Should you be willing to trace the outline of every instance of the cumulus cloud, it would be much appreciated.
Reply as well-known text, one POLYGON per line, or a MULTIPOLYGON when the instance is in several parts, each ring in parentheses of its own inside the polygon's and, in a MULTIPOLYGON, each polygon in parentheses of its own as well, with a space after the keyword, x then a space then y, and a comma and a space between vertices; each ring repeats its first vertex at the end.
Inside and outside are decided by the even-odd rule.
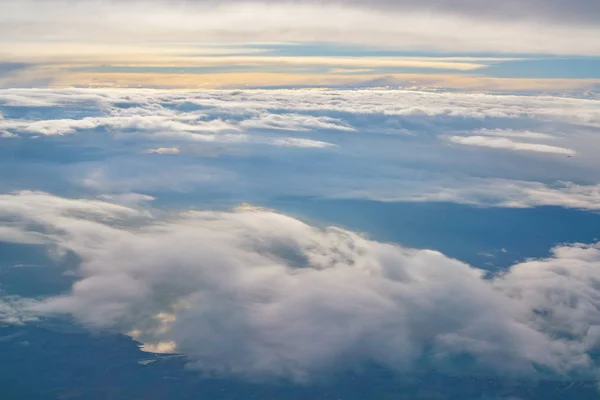
POLYGON ((497 138, 486 136, 452 136, 448 139, 453 143, 471 146, 486 147, 498 149, 502 149, 519 151, 523 151, 569 155, 574 155, 576 151, 566 148, 543 144, 520 142, 515 141, 508 138, 497 138))
POLYGON ((0 209, 8 224, 45 234, 51 243, 78 255, 82 261, 71 292, 46 299, 28 309, 44 315, 69 315, 91 329, 109 329, 131 335, 152 351, 179 351, 187 355, 190 365, 202 371, 258 379, 285 377, 304 381, 318 374, 371 361, 405 372, 417 367, 498 373, 510 376, 537 377, 543 370, 562 377, 595 377, 599 366, 592 356, 600 344, 600 293, 596 283, 600 278, 600 245, 558 246, 548 259, 528 261, 511 267, 505 274, 486 280, 483 272, 432 250, 416 250, 370 240, 358 234, 334 227, 318 228, 273 211, 244 207, 230 212, 198 211, 140 220, 136 216, 149 214, 145 211, 97 201, 64 199, 41 193, 3 194, 0 209), (472 361, 460 364, 465 355, 472 361), (44 213, 35 209, 43 203, 44 213))

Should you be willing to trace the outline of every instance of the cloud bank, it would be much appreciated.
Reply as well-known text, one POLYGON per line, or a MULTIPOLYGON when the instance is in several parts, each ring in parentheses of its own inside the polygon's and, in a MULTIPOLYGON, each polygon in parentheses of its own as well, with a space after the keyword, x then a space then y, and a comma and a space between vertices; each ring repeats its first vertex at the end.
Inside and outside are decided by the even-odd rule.
POLYGON ((541 96, 504 96, 487 94, 439 93, 396 90, 217 90, 179 92, 156 90, 11 90, 0 91, 0 167, 13 173, 0 176, 0 191, 39 189, 52 192, 75 191, 80 196, 127 195, 131 192, 161 198, 170 193, 188 193, 188 202, 229 199, 234 202, 262 203, 285 196, 388 201, 436 201, 500 207, 534 207, 547 205, 597 210, 600 203, 598 187, 600 115, 597 100, 541 96))
POLYGON ((29 308, 39 315, 68 315, 89 328, 123 332, 142 342, 147 350, 178 351, 187 355, 191 367, 210 373, 256 379, 287 378, 302 381, 339 368, 353 368, 370 361, 404 372, 425 368, 524 377, 597 377, 599 364, 593 357, 600 344, 600 274, 600 246, 575 244, 556 247, 548 259, 533 260, 518 264, 493 279, 484 279, 483 272, 432 250, 416 250, 370 240, 358 234, 334 227, 318 228, 277 212, 245 206, 230 212, 196 211, 161 217, 146 210, 97 201, 65 199, 38 192, 26 192, 0 196, 0 214, 5 223, 17 229, 43 235, 48 244, 76 254, 81 260, 71 292, 45 299, 29 308))

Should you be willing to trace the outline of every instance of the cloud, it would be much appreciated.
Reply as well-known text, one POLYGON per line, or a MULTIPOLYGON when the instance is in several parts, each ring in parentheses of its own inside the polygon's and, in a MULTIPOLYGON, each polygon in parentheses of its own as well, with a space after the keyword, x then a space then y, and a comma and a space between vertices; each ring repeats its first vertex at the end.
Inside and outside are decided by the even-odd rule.
POLYGON ((23 132, 36 134, 49 135, 58 135, 71 134, 80 130, 97 128, 98 124, 94 118, 85 118, 81 120, 66 119, 62 120, 34 121, 2 121, 1 127, 11 134, 10 130, 19 130, 23 132))
POLYGON ((158 148, 150 149, 146 150, 146 153, 153 154, 178 154, 180 153, 180 149, 176 147, 160 147, 162 148, 158 148))
POLYGON ((30 134, 55 135, 72 134, 82 130, 90 130, 102 127, 115 130, 129 131, 194 132, 237 131, 235 127, 217 119, 206 123, 201 122, 186 121, 186 116, 181 117, 154 115, 141 115, 117 116, 93 117, 86 117, 79 120, 69 119, 57 119, 37 121, 17 120, 19 121, 9 120, 0 121, 0 126, 8 131, 19 131, 30 134))
POLYGON ((89 72, 84 69, 66 70, 44 68, 15 74, 4 78, 0 77, 0 88, 63 88, 67 87, 88 88, 129 88, 134 89, 145 88, 168 89, 226 89, 319 88, 396 88, 416 90, 447 90, 467 92, 471 91, 489 93, 514 94, 550 94, 575 97, 598 98, 598 90, 600 83, 599 79, 553 78, 502 78, 477 75, 440 73, 436 74, 424 73, 384 73, 378 71, 368 74, 351 74, 331 71, 321 73, 305 68, 290 68, 279 71, 268 69, 263 71, 252 69, 236 73, 224 72, 189 73, 175 72, 152 72, 152 66, 148 72, 137 71, 132 66, 128 72, 89 72))
POLYGON ((357 74, 373 72, 374 70, 375 69, 363 68, 334 68, 330 70, 331 73, 338 74, 350 74, 357 73, 357 74))
POLYGON ((30 66, 31 65, 21 63, 1 62, 0 63, 0 76, 1 76, 17 71, 29 68, 30 66))
POLYGON ((34 232, 24 232, 23 230, 16 228, 4 226, 0 226, 0 242, 5 242, 12 243, 10 242, 33 244, 40 244, 45 242, 43 235, 40 235, 34 232))
MULTIPOLYGON (((454 93, 447 92, 437 93, 403 90, 235 90, 206 90, 181 92, 160 90, 104 89, 71 89, 39 90, 5 89, 0 92, 0 104, 4 107, 69 107, 68 113, 83 112, 83 119, 56 118, 31 121, 6 118, 0 120, 3 129, 24 129, 28 127, 32 132, 41 133, 49 126, 56 132, 56 126, 71 129, 70 123, 82 123, 126 129, 158 130, 208 131, 236 130, 236 120, 242 119, 242 127, 275 128, 290 130, 310 130, 318 127, 350 131, 348 124, 338 117, 315 114, 332 113, 381 114, 392 116, 460 117, 477 119, 490 118, 513 118, 550 119, 557 122, 577 124, 600 128, 600 116, 597 109, 597 100, 592 100, 543 96, 501 96, 490 94, 454 93)), ((56 114, 61 115, 61 110, 56 110, 56 114)))
POLYGON ((133 336, 151 350, 177 350, 187 355, 191 367, 207 372, 256 379, 289 378, 303 381, 337 369, 351 368, 366 362, 375 362, 405 373, 422 367, 463 372, 495 373, 519 378, 544 376, 542 371, 564 377, 596 377, 599 366, 592 356, 600 344, 600 293, 596 283, 600 278, 600 245, 574 245, 557 246, 549 258, 519 263, 494 279, 484 279, 483 272, 431 250, 416 250, 370 240, 360 235, 336 227, 317 228, 290 217, 267 210, 246 207, 229 212, 197 211, 162 217, 147 217, 150 212, 97 201, 64 199, 41 193, 27 192, 1 196, 0 211, 7 224, 46 235, 49 242, 78 255, 82 261, 71 292, 46 299, 28 308, 40 315, 69 315, 89 328, 115 330, 133 336))
POLYGON ((491 178, 467 178, 463 179, 447 178, 439 180, 429 177, 420 180, 413 177, 390 179, 381 179, 375 182, 364 178, 359 177, 345 181, 327 182, 314 191, 307 192, 311 195, 329 199, 365 199, 383 202, 430 202, 453 203, 476 206, 512 208, 531 208, 543 206, 551 206, 593 211, 600 210, 600 184, 581 185, 570 182, 557 182, 549 184, 539 182, 491 178))
POLYGON ((323 116, 315 116, 292 113, 278 114, 261 112, 257 115, 245 120, 240 123, 240 127, 248 129, 275 129, 297 131, 306 131, 320 129, 348 131, 354 131, 355 129, 346 125, 342 119, 323 116))
POLYGON ((280 139, 276 139, 272 142, 276 145, 284 147, 290 147, 311 148, 320 148, 335 147, 335 145, 330 143, 312 140, 307 139, 293 138, 284 138, 280 139))
POLYGON ((501 129, 486 129, 484 128, 476 132, 481 135, 502 137, 513 138, 534 139, 545 140, 551 140, 556 138, 548 133, 533 132, 525 130, 501 129))
POLYGON ((130 207, 139 207, 146 204, 156 199, 154 197, 137 193, 122 193, 120 194, 116 194, 104 195, 98 196, 103 200, 113 203, 130 207))
MULTIPOLYGON (((358 57, 302 56, 277 56, 273 55, 265 56, 233 56, 228 55, 207 57, 201 56, 175 58, 171 56, 166 60, 157 60, 153 62, 149 60, 144 63, 137 62, 143 65, 159 66, 163 63, 180 61, 188 67, 223 67, 227 66, 262 67, 330 67, 334 66, 345 67, 413 68, 468 71, 484 68, 488 65, 485 58, 437 57, 358 57)), ((113 64, 123 64, 128 67, 136 65, 124 55, 122 60, 115 59, 113 64)), ((490 58, 489 62, 498 61, 498 59, 490 58)))
MULTIPOLYGON (((393 2, 337 1, 333 2, 250 0, 216 2, 210 1, 151 1, 109 2, 98 0, 78 2, 59 0, 5 0, 0 22, 0 39, 4 46, 0 62, 0 87, 98 87, 237 88, 280 86, 329 86, 364 87, 373 82, 387 81, 405 87, 431 87, 507 91, 515 88, 533 90, 566 89, 584 93, 598 86, 598 80, 544 79, 502 79, 486 77, 487 67, 512 59, 538 57, 551 64, 549 55, 600 56, 600 46, 594 38, 600 36, 600 28, 594 22, 598 11, 584 0, 585 6, 539 0, 504 2, 502 7, 494 6, 491 1, 462 0, 425 2, 407 1, 393 2), (327 50, 333 42, 341 50, 330 55, 327 50), (387 57, 377 53, 391 51, 387 57), (433 70, 443 75, 431 76, 433 70), (337 15, 334 22, 328 15, 337 15)), ((545 77, 550 67, 535 76, 545 77)))
MULTIPOLYGON (((475 179, 460 182, 446 183, 440 182, 437 188, 425 189, 421 192, 398 199, 395 201, 408 201, 453 202, 461 204, 515 208, 529 208, 541 206, 557 206, 561 207, 588 210, 600 210, 600 185, 580 185, 570 182, 559 182, 550 185, 538 182, 534 182, 494 179, 475 179)), ((393 197, 387 200, 393 202, 393 197)))
MULTIPOLYGON (((0 328, 4 325, 20 325, 29 322, 35 321, 38 319, 34 313, 32 313, 30 309, 36 305, 36 300, 22 298, 15 296, 9 296, 5 294, 0 290, 0 328)), ((5 338, 0 337, 0 342, 5 338)))
POLYGON ((576 54, 599 54, 597 18, 598 9, 593 0, 580 0, 576 2, 555 1, 550 4, 541 0, 504 2, 502 8, 489 1, 480 2, 467 0, 424 2, 409 1, 391 2, 340 1, 321 4, 313 1, 291 2, 255 1, 214 2, 210 1, 172 3, 165 1, 117 3, 98 1, 79 2, 20 0, 8 0, 0 20, 0 37, 7 37, 12 42, 36 42, 40 48, 47 41, 67 43, 74 46, 80 42, 93 43, 151 42, 160 44, 167 37, 173 42, 197 44, 198 36, 205 42, 226 42, 236 45, 246 42, 330 42, 364 44, 408 50, 454 52, 486 52, 576 54), (333 22, 329 15, 337 15, 333 22), (39 32, 45 33, 42 39, 39 32))
POLYGON ((198 186, 208 193, 221 190, 227 191, 231 187, 236 187, 241 185, 238 175, 234 172, 203 165, 195 162, 175 160, 171 163, 164 165, 153 160, 150 156, 138 159, 122 158, 114 158, 108 163, 91 162, 82 164, 77 169, 70 171, 67 177, 71 186, 80 186, 96 194, 110 195, 114 194, 167 192, 184 193, 191 191, 198 186))
MULTIPOLYGON (((350 7, 354 6, 364 8, 387 10, 387 12, 413 10, 421 10, 429 12, 444 11, 454 14, 474 15, 480 17, 496 19, 506 18, 541 19, 553 18, 560 21, 568 21, 572 18, 579 23, 595 23, 600 15, 600 8, 595 0, 557 0, 550 3, 542 0, 506 1, 500 8, 492 0, 433 0, 426 3, 416 0, 376 0, 372 1, 358 0, 336 0, 331 3, 350 7)), ((214 0, 176 0, 167 2, 176 7, 186 5, 192 12, 196 8, 203 9, 214 5, 214 0)), ((227 4, 237 4, 252 3, 252 1, 236 0, 230 0, 219 3, 227 4)), ((65 2, 93 5, 97 0, 76 1, 72 0, 65 2)), ((303 0, 295 3, 314 4, 309 0, 303 0)), ((32 0, 33 3, 42 3, 48 0, 32 0)), ((154 4, 166 3, 164 1, 153 1, 154 4)), ((149 2, 137 1, 142 4, 149 2)), ((272 1, 263 1, 267 4, 272 1)))
POLYGON ((471 146, 486 147, 498 149, 502 149, 518 151, 524 151, 556 154, 569 155, 574 155, 576 151, 566 148, 542 144, 519 142, 514 141, 508 138, 497 138, 486 136, 452 136, 448 139, 453 143, 471 146))
POLYGON ((442 10, 454 14, 462 14, 494 19, 532 19, 551 20, 557 22, 571 21, 579 24, 584 23, 593 24, 600 15, 600 6, 593 0, 558 0, 549 3, 543 0, 507 1, 500 7, 491 0, 478 1, 474 0, 435 0, 424 3, 417 0, 378 0, 367 2, 363 0, 341 0, 340 3, 376 7, 391 10, 419 9, 432 12, 442 10))
POLYGON ((0 90, 0 129, 14 135, 0 149, 0 168, 16 172, 0 176, 0 191, 35 189, 95 196, 136 192, 160 198, 167 193, 192 193, 189 203, 224 196, 233 201, 262 203, 284 196, 392 201, 442 201, 499 207, 533 207, 547 205, 595 210, 600 202, 597 188, 600 117, 597 100, 542 96, 502 96, 489 94, 441 93, 398 90, 217 90, 194 91, 65 89, 61 90, 0 90), (150 149, 180 149, 179 157, 159 157, 145 153, 150 149), (449 147, 448 138, 460 142, 449 147), (512 151, 492 151, 493 146, 512 151))

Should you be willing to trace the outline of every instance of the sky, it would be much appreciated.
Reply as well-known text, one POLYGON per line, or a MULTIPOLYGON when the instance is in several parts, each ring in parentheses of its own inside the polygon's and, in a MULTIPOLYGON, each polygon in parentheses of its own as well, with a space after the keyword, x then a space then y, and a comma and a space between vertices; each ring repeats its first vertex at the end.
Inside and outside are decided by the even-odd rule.
MULTIPOLYGON (((78 89, 6 89, 0 92, 0 168, 5 172, 0 179, 0 240, 8 244, 45 247, 57 269, 73 277, 65 290, 35 295, 4 291, 0 320, 6 324, 24 324, 46 318, 67 317, 91 331, 119 332, 139 341, 146 352, 186 354, 190 368, 229 378, 265 382, 281 379, 304 384, 370 361, 402 374, 425 367, 449 373, 486 373, 507 378, 596 379, 598 335, 600 254, 596 216, 600 206, 598 142, 600 113, 599 100, 549 96, 362 89, 308 89, 175 91, 151 89, 78 89), (74 256, 77 262, 64 269, 63 264, 74 256), (461 365, 465 354, 473 360, 461 365)), ((27 263, 6 264, 8 270, 27 263)))
MULTIPOLYGON (((272 385, 284 382, 305 388, 341 373, 359 374, 373 364, 402 379, 423 373, 491 377, 509 382, 560 382, 569 390, 584 381, 600 387, 600 180, 600 40, 600 3, 594 0, 451 1, 194 1, 4 0, 0 20, 0 342, 18 352, 25 341, 15 339, 60 319, 86 332, 136 340, 140 361, 163 354, 182 356, 187 369, 207 378, 272 385)), ((526 400, 520 391, 501 394, 434 398, 526 400)))
POLYGON ((600 12, 596 0, 533 0, 496 2, 489 0, 411 1, 268 1, 150 0, 146 1, 60 0, 5 0, 0 18, 0 87, 147 87, 162 88, 333 87, 359 87, 386 86, 410 88, 491 91, 528 91, 549 92, 569 90, 584 95, 596 91, 600 80, 600 46, 596 39, 600 34, 597 22, 600 12))

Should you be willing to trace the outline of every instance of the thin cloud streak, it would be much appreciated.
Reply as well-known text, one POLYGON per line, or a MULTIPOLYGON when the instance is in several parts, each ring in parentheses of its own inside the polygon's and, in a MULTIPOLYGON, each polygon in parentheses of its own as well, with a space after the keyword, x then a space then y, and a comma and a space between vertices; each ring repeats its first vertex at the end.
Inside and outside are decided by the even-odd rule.
POLYGON ((574 150, 562 147, 554 146, 543 144, 519 142, 506 138, 501 138, 485 136, 449 136, 449 141, 453 143, 470 146, 486 147, 490 148, 520 151, 524 151, 565 155, 573 155, 577 153, 574 150))

